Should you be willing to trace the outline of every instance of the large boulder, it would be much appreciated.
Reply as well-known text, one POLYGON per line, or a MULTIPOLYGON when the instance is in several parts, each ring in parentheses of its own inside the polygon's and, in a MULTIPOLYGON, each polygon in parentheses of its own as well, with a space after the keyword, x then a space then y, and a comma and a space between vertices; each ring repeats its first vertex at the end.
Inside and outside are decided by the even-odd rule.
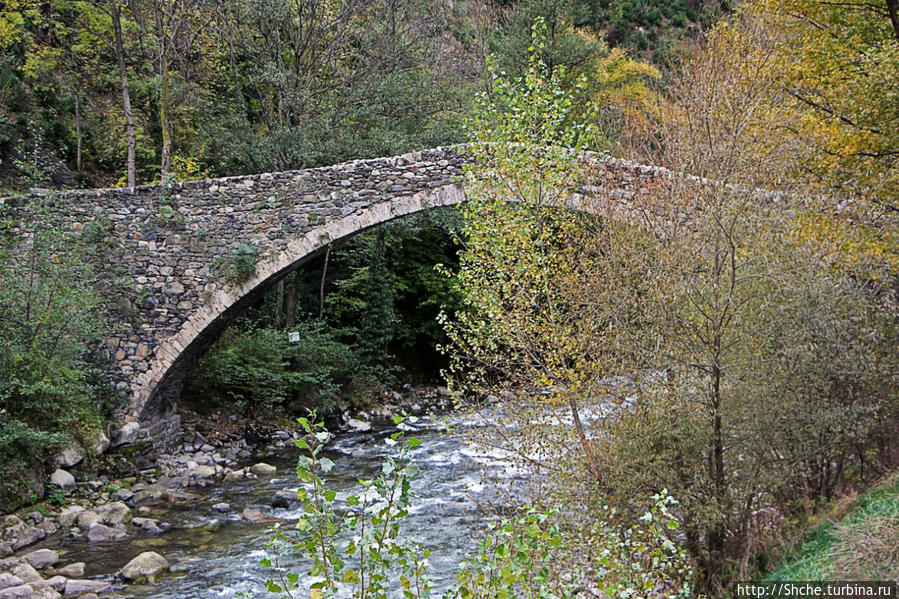
POLYGON ((84 575, 85 567, 85 562, 76 562, 50 571, 50 574, 62 576, 68 578, 77 578, 84 575))
POLYGON ((98 431, 90 441, 90 446, 94 455, 99 455, 105 452, 110 447, 110 440, 102 431, 98 431))
POLYGON ((127 535, 126 531, 121 528, 110 527, 99 523, 95 523, 90 526, 87 534, 89 542, 101 542, 116 541, 124 539, 127 535))
POLYGON ((39 570, 56 564, 59 560, 59 554, 55 551, 46 548, 44 549, 39 549, 26 554, 22 558, 33 567, 39 570))
POLYGON ((10 587, 0 590, 0 599, 30 599, 34 596, 33 590, 29 585, 20 585, 18 586, 10 587))
POLYGON ((96 508, 97 513, 100 517, 100 522, 111 526, 115 526, 130 521, 132 516, 130 508, 123 502, 118 501, 105 504, 96 508))
POLYGON ((137 517, 132 519, 132 524, 135 526, 143 529, 150 534, 160 534, 165 530, 159 526, 158 520, 150 518, 137 517))
POLYGON ((12 574, 5 572, 0 573, 0 590, 12 587, 23 585, 24 581, 20 578, 12 574))
POLYGON ((120 570, 122 577, 135 582, 147 581, 154 584, 164 573, 169 571, 170 565, 167 560, 157 553, 151 551, 142 553, 133 559, 120 570))
POLYGON ((42 578, 38 572, 29 564, 23 561, 19 561, 16 565, 9 570, 9 573, 21 579, 26 584, 34 582, 42 582, 42 578))
POLYGON ((31 526, 24 523, 17 517, 8 517, 6 521, 6 526, 2 531, 2 538, 4 542, 9 544, 10 548, 15 551, 32 544, 46 537, 47 533, 43 529, 31 526))
POLYGON ((277 467, 261 462, 250 467, 250 472, 257 475, 266 475, 273 474, 277 472, 277 467))
POLYGON ((51 585, 44 581, 34 582, 27 584, 32 590, 31 599, 59 599, 60 595, 51 585))
POLYGON ((56 456, 56 465, 60 468, 70 468, 80 463, 87 455, 87 453, 83 446, 77 441, 73 440, 63 449, 61 453, 56 456))
POLYGON ((297 494, 296 492, 284 490, 279 490, 274 495, 271 502, 272 507, 277 508, 289 508, 294 503, 298 501, 297 494))
POLYGON ((101 580, 77 579, 68 579, 64 589, 64 594, 69 595, 82 595, 86 593, 95 593, 109 587, 111 583, 101 580))
POLYGON ((57 469, 52 474, 50 478, 51 483, 67 491, 73 490, 76 486, 76 482, 72 474, 62 469, 57 469))
POLYGON ((85 530, 89 529, 94 524, 101 522, 101 516, 96 512, 92 510, 87 510, 78 514, 76 520, 78 527, 85 530))
POLYGON ((127 422, 113 434, 114 441, 113 446, 118 446, 132 444, 137 440, 140 429, 139 423, 135 422, 127 422))
POLYGON ((242 513, 242 519, 247 522, 252 524, 265 522, 269 519, 264 513, 257 509, 251 508, 245 508, 242 513))
POLYGON ((370 423, 364 420, 352 418, 348 418, 346 422, 347 426, 351 429, 356 432, 369 432, 372 428, 370 423))
POLYGON ((215 476, 216 470, 214 466, 204 465, 198 465, 191 470, 190 469, 189 475, 193 477, 202 479, 211 478, 215 476))
POLYGON ((74 505, 67 507, 61 511, 57 518, 58 523, 62 526, 68 527, 73 525, 77 519, 79 515, 85 511, 84 506, 74 505))

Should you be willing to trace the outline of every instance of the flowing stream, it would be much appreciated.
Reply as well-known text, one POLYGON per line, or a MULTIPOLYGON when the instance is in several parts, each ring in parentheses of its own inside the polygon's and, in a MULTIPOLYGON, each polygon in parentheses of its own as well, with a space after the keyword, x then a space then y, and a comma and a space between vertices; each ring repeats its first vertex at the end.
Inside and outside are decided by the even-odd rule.
MULTIPOLYGON (((246 507, 258 508, 268 515, 288 522, 297 520, 301 507, 270 508, 276 490, 295 490, 299 484, 294 472, 299 450, 292 446, 278 453, 258 456, 253 461, 262 460, 278 467, 276 475, 189 490, 205 497, 201 500, 175 504, 159 502, 149 504, 152 517, 171 524, 173 528, 155 537, 137 529, 124 541, 100 544, 70 538, 61 552, 63 564, 82 560, 87 564, 85 577, 111 574, 142 551, 157 551, 170 561, 174 570, 156 585, 127 585, 117 592, 136 598, 174 599, 238 597, 238 593, 265 596, 264 583, 273 573, 258 564, 266 555, 267 524, 248 524, 239 515, 246 507), (229 503, 233 512, 224 515, 212 512, 211 505, 221 502, 229 503)), ((485 455, 465 440, 463 431, 475 423, 454 415, 450 421, 452 432, 446 432, 441 420, 421 419, 414 434, 423 444, 413 449, 413 458, 422 469, 411 484, 415 495, 411 510, 403 525, 403 531, 431 549, 430 574, 438 590, 453 584, 458 563, 476 547, 485 530, 485 521, 477 506, 491 498, 490 486, 482 482, 484 471, 502 472, 507 465, 499 455, 485 455)), ((369 433, 340 434, 329 444, 326 455, 336 463, 326 485, 341 497, 358 492, 357 480, 376 477, 383 458, 390 450, 383 440, 392 430, 374 430, 369 433)), ((303 572, 302 564, 297 564, 291 571, 303 572)))

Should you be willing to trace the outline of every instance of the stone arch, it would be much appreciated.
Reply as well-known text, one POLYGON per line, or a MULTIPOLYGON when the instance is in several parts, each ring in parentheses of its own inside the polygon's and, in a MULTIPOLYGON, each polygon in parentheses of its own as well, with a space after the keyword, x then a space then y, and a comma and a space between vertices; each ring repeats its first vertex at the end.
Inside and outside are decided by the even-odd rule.
POLYGON ((286 249, 260 260, 252 277, 238 285, 231 285, 221 288, 201 307, 195 310, 177 332, 159 346, 147 370, 137 377, 133 386, 134 392, 125 417, 126 423, 119 435, 118 443, 149 440, 157 447, 166 447, 177 433, 179 424, 175 409, 175 401, 193 364, 248 305, 255 301, 278 280, 321 253, 329 243, 349 238, 368 229, 402 217, 433 208, 455 205, 465 201, 464 189, 458 184, 450 184, 391 199, 390 202, 375 203, 362 210, 325 223, 288 243, 286 249))

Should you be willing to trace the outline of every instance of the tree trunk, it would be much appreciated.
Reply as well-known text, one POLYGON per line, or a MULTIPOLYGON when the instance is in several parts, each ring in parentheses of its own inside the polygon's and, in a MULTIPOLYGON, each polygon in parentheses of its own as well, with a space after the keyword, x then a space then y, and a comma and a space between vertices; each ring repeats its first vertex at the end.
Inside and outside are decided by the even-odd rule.
POLYGON ((325 289, 326 278, 330 253, 332 245, 328 244, 324 258, 322 273, 320 281, 319 292, 320 307, 319 314, 319 320, 324 320, 325 289))
POLYGON ((167 180, 170 166, 171 141, 170 130, 169 106, 170 102, 168 57, 163 53, 162 60, 162 86, 160 102, 160 122, 162 137, 161 170, 161 179, 164 184, 167 180))
POLYGON ((274 317, 274 324, 276 328, 280 328, 283 318, 283 309, 285 285, 284 281, 282 278, 277 285, 277 290, 274 317))
POLYGON ((886 2, 891 22, 896 40, 899 41, 899 0, 886 0, 886 2))
POLYGON ((76 91, 74 98, 75 104, 75 117, 76 139, 76 170, 81 173, 82 170, 82 132, 81 121, 80 98, 80 92, 76 91))
POLYGON ((290 328, 294 326, 296 318, 297 290, 297 279, 299 275, 298 270, 291 275, 289 275, 289 281, 287 287, 287 293, 285 307, 285 313, 286 327, 290 328))
POLYGON ((117 0, 109 0, 114 36, 114 48, 120 75, 121 91, 126 122, 127 144, 127 176, 128 186, 133 188, 136 184, 135 167, 135 154, 136 148, 135 129, 130 99, 129 86, 125 61, 123 36, 122 32, 120 11, 117 0))

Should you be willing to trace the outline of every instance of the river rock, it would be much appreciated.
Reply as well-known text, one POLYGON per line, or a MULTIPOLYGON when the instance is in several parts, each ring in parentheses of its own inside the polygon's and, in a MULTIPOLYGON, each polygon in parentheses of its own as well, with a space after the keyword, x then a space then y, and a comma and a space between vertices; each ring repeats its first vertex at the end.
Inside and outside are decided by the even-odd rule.
POLYGON ((165 531, 160 527, 157 519, 137 517, 132 519, 132 524, 143 529, 150 534, 159 534, 165 531))
POLYGON ((19 586, 8 587, 4 589, 0 590, 0 599, 29 599, 33 597, 33 591, 31 587, 27 585, 17 585, 19 586))
POLYGON ((170 563, 158 553, 150 551, 142 553, 133 559, 120 570, 120 574, 125 578, 136 582, 145 581, 155 583, 159 577, 170 569, 170 563))
POLYGON ((131 510, 123 502, 117 501, 99 506, 96 511, 100 517, 100 522, 111 526, 115 526, 127 522, 131 520, 131 510))
POLYGON ((121 488, 116 491, 114 495, 116 499, 127 503, 129 501, 133 498, 134 494, 131 490, 125 488, 121 488))
POLYGON ((39 528, 26 525, 17 517, 7 518, 7 522, 16 522, 3 530, 2 536, 4 541, 9 544, 13 552, 32 544, 46 537, 47 532, 39 528))
POLYGON ((38 572, 29 564, 23 561, 20 561, 15 565, 8 572, 22 580, 25 585, 33 582, 41 582, 42 578, 38 572))
POLYGON ((223 503, 217 503, 211 506, 212 511, 220 513, 228 513, 232 511, 231 506, 227 503, 221 502, 223 503))
POLYGON ((68 579, 64 589, 64 594, 69 595, 82 595, 86 593, 94 593, 109 587, 111 583, 101 580, 79 579, 68 579))
POLYGON ((86 510, 83 506, 74 505, 66 507, 57 517, 57 520, 61 526, 72 526, 75 522, 80 514, 86 510))
POLYGON ((31 599, 59 599, 60 593, 51 586, 46 581, 41 581, 27 584, 32 590, 31 599))
POLYGON ((276 467, 263 462, 260 462, 250 467, 250 472, 257 475, 264 475, 273 474, 277 472, 277 468, 276 467))
POLYGON ((59 560, 59 554, 55 551, 48 549, 38 549, 27 554, 21 557, 35 569, 42 569, 46 567, 55 565, 59 560))
POLYGON ((198 465, 192 469, 189 474, 192 476, 199 478, 210 478, 215 476, 216 470, 214 466, 206 465, 198 465))
POLYGON ((8 542, 4 541, 0 541, 0 558, 3 558, 12 554, 14 551, 12 547, 8 542))
POLYGON ((67 582, 67 578, 61 575, 56 575, 46 580, 47 585, 57 591, 63 591, 67 582))
POLYGON ((101 519, 100 515, 96 512, 91 510, 87 510, 77 514, 76 521, 78 527, 86 530, 90 528, 93 524, 100 523, 101 519))
POLYGON ((110 441, 108 437, 100 430, 96 435, 91 442, 91 449, 95 455, 99 455, 103 453, 108 449, 110 445, 110 441))
POLYGON ((349 418, 347 421, 347 426, 351 429, 357 432, 367 432, 371 430, 371 424, 366 421, 353 418, 349 418))
POLYGON ((85 562, 76 562, 50 571, 51 574, 63 576, 69 578, 76 578, 84 575, 85 566, 85 562))
POLYGON ((257 509, 251 508, 247 508, 243 510, 242 515, 243 520, 250 523, 259 523, 267 521, 269 519, 264 513, 257 509))
POLYGON ((20 578, 12 574, 5 572, 0 573, 0 590, 12 587, 23 585, 24 581, 20 578))
POLYGON ((73 490, 76 486, 76 482, 72 474, 62 469, 58 469, 50 476, 50 482, 55 485, 67 491, 73 490))
POLYGON ((96 542, 117 541, 125 538, 127 535, 126 531, 119 528, 110 527, 99 523, 95 523, 90 526, 87 536, 90 542, 96 542))
POLYGON ((137 440, 140 429, 139 423, 135 422, 128 422, 118 429, 114 435, 114 446, 119 446, 128 444, 132 444, 137 440))
POLYGON ((297 501, 297 496, 296 492, 281 490, 275 493, 271 502, 272 507, 277 508, 289 508, 293 503, 297 501))
POLYGON ((56 465, 60 468, 70 468, 80 463, 87 456, 87 452, 81 444, 73 440, 61 453, 56 456, 56 465))
POLYGON ((227 473, 223 479, 223 483, 227 485, 228 484, 241 480, 246 477, 246 470, 241 469, 231 472, 227 473))

